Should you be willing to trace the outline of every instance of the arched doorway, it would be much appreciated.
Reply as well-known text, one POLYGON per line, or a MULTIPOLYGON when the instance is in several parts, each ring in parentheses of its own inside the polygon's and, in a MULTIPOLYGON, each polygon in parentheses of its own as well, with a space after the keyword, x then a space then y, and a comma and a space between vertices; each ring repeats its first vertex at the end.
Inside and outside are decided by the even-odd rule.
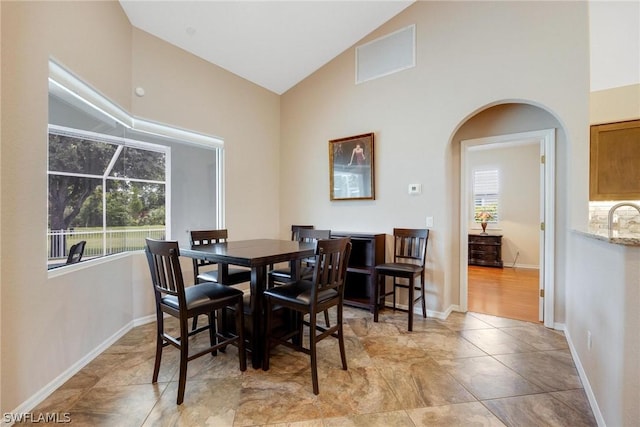
MULTIPOLYGON (((554 309, 554 237, 555 141, 555 133, 561 126, 550 113, 539 107, 522 103, 506 103, 487 107, 472 115, 463 122, 454 136, 453 141, 460 148, 460 232, 459 237, 460 253, 460 309, 466 312, 468 308, 468 285, 469 233, 482 231, 473 229, 471 181, 468 161, 470 150, 480 148, 485 149, 507 145, 534 145, 534 152, 539 150, 540 157, 533 160, 539 162, 544 159, 545 163, 540 163, 539 174, 533 179, 540 179, 540 202, 535 209, 539 211, 539 221, 534 221, 535 233, 539 233, 539 274, 540 299, 531 303, 538 304, 540 316, 548 327, 553 327, 554 309)), ((522 220, 522 215, 510 214, 510 217, 502 217, 502 224, 496 223, 494 234, 502 234, 510 251, 507 267, 515 265, 513 257, 524 244, 520 235, 517 239, 514 224, 522 220)), ((512 196, 520 199, 511 202, 522 205, 531 195, 526 192, 523 185, 522 195, 512 196)), ((523 224, 518 224, 521 228, 525 228, 523 224)))

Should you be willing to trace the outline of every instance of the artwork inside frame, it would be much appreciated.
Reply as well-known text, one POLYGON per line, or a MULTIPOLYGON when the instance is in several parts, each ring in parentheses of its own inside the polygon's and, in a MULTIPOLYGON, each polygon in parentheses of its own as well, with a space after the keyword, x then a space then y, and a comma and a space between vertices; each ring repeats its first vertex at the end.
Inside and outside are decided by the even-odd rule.
POLYGON ((374 171, 374 132, 360 135, 331 140, 329 142, 330 190, 330 200, 375 200, 374 171))

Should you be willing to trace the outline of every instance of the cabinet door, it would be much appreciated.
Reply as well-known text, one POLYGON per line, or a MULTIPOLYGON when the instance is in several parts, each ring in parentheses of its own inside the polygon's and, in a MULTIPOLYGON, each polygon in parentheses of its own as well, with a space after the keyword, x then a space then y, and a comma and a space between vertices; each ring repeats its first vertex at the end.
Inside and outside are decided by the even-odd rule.
POLYGON ((601 200, 640 200, 640 120, 596 125, 591 126, 590 159, 590 200, 594 201, 601 200))

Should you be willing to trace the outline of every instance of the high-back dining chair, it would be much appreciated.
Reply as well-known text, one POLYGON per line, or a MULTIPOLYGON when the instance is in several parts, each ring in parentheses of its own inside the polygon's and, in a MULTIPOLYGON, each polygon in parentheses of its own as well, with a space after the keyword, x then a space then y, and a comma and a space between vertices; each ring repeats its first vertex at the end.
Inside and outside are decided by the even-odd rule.
POLYGON ((429 229, 416 229, 394 228, 394 259, 392 263, 379 264, 375 267, 376 277, 374 312, 374 322, 378 321, 379 306, 384 303, 387 296, 393 295, 393 310, 408 311, 408 331, 413 331, 413 305, 421 299, 423 318, 426 318, 425 285, 425 270, 426 252, 429 233, 429 229), (403 288, 408 289, 408 310, 396 308, 396 288, 403 288), (393 286, 391 291, 386 292, 385 276, 393 277, 393 286), (401 283, 397 279, 406 279, 409 283, 401 283), (421 292, 418 297, 413 297, 416 290, 421 292), (415 284, 415 280, 420 277, 420 285, 415 284))
MULTIPOLYGON (((299 231, 302 229, 314 229, 314 225, 301 225, 293 224, 295 225, 291 225, 291 240, 296 242, 299 238, 299 231)), ((269 273, 273 271, 274 269, 274 264, 270 265, 268 271, 269 273)), ((269 286, 271 286, 274 284, 271 282, 269 282, 269 286)), ((272 279, 269 276, 268 280, 272 279)), ((285 271, 287 270, 281 269, 279 269, 285 271)))
MULTIPOLYGON (((310 228, 306 228, 306 226, 297 230, 297 240, 300 242, 314 243, 322 239, 331 239, 331 230, 321 230, 310 228)), ((286 268, 271 270, 268 275, 268 288, 278 285, 289 283, 296 280, 292 276, 291 266, 286 268)), ((314 269, 313 264, 314 260, 311 258, 300 261, 300 270, 299 279, 311 279, 314 269)), ((326 326, 329 327, 330 323, 329 313, 325 310, 324 317, 326 326)))
POLYGON ((291 240, 294 241, 298 240, 299 236, 299 231, 303 229, 315 229, 314 225, 297 225, 297 224, 291 226, 291 240))
MULTIPOLYGON (((220 271, 222 267, 216 263, 204 260, 193 259, 195 283, 208 282, 216 282, 220 283, 221 273, 220 271), (211 269, 212 266, 216 266, 216 269, 211 269)), ((228 238, 228 229, 216 229, 214 230, 192 230, 190 233, 190 241, 192 246, 196 246, 217 243, 226 242, 228 238)), ((251 272, 248 268, 234 267, 228 267, 227 279, 223 281, 225 285, 231 285, 250 281, 251 276, 251 272)))
POLYGON ((150 270, 155 299, 157 331, 157 338, 155 360, 152 382, 157 383, 163 348, 169 344, 180 350, 179 375, 177 401, 178 406, 183 402, 187 375, 187 362, 209 353, 215 356, 218 349, 222 349, 232 343, 238 346, 240 371, 246 370, 246 355, 243 336, 244 322, 242 314, 243 294, 240 290, 213 282, 209 282, 185 288, 179 258, 179 250, 177 241, 164 241, 147 238, 145 250, 150 270), (216 331, 216 311, 232 305, 236 310, 236 335, 222 335, 216 331), (193 354, 189 354, 189 338, 203 331, 209 331, 209 346, 193 354), (179 337, 173 337, 164 328, 165 314, 175 317, 179 322, 179 337), (190 331, 188 327, 188 319, 204 313, 209 318, 208 324, 190 331))
MULTIPOLYGON (((222 269, 227 267, 227 275, 223 285, 233 285, 250 281, 251 277, 251 270, 246 268, 238 267, 222 266, 217 263, 206 260, 193 258, 193 265, 195 284, 206 282, 214 282, 221 283, 222 269)), ((212 230, 192 230, 190 233, 190 241, 192 246, 196 246, 226 242, 228 238, 228 229, 214 229, 212 230)), ((193 317, 193 329, 197 328, 198 316, 193 317)))
POLYGON ((344 341, 343 324, 344 287, 348 262, 351 250, 350 237, 338 239, 318 240, 314 258, 314 268, 311 280, 300 280, 266 290, 264 294, 266 302, 266 333, 263 369, 268 370, 272 345, 282 344, 310 355, 313 390, 314 394, 319 394, 317 367, 317 343, 328 336, 332 336, 338 339, 343 370, 347 370, 347 365, 344 341), (291 332, 281 335, 276 332, 273 327, 273 320, 274 312, 281 307, 285 307, 297 313, 296 320, 299 326, 291 332), (326 328, 317 324, 317 313, 328 310, 336 306, 337 316, 336 325, 326 328), (303 346, 303 329, 306 324, 309 328, 309 348, 303 346), (309 314, 309 323, 305 322, 303 317, 309 314))
MULTIPOLYGON (((319 230, 311 228, 301 228, 296 231, 297 239, 291 239, 301 242, 305 242, 314 243, 322 239, 331 239, 331 230, 319 230)), ((272 287, 277 284, 285 284, 295 280, 292 276, 292 271, 290 266, 285 268, 270 270, 268 277, 268 288, 272 287)), ((309 278, 313 271, 312 259, 302 261, 300 276, 300 278, 309 278)))

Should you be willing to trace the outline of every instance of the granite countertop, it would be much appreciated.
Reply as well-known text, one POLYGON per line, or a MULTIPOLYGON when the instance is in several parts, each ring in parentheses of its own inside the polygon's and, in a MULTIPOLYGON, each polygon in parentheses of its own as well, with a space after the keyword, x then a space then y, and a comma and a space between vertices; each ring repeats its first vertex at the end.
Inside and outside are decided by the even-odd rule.
POLYGON ((588 231, 575 230, 575 231, 588 237, 600 240, 614 244, 624 245, 629 246, 640 246, 640 233, 627 233, 621 234, 614 230, 610 238, 608 234, 608 230, 598 229, 591 229, 588 231))

